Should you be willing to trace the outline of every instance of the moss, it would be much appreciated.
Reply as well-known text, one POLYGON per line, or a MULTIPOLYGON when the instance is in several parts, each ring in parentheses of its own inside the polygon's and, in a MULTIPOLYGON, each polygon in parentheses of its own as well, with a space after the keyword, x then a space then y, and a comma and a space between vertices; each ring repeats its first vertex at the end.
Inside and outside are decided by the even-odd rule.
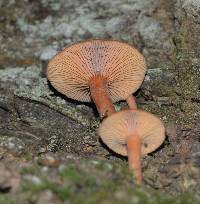
POLYGON ((181 95, 180 103, 180 107, 181 111, 185 113, 188 117, 183 117, 179 120, 183 123, 188 123, 189 128, 196 124, 200 119, 199 103, 198 101, 200 97, 199 87, 198 83, 200 79, 198 71, 199 69, 199 58, 200 40, 199 35, 194 34, 200 32, 199 24, 197 22, 198 17, 194 12, 198 13, 197 8, 191 2, 186 5, 185 11, 177 7, 178 12, 176 13, 177 17, 177 24, 176 29, 177 33, 175 39, 177 50, 177 55, 175 64, 178 71, 178 78, 177 83, 179 91, 181 95), (193 10, 194 14, 189 11, 193 10))
POLYGON ((80 182, 83 176, 84 176, 82 171, 81 173, 74 165, 69 165, 65 167, 60 171, 60 176, 65 179, 65 178, 68 179, 72 180, 74 182, 80 182))
POLYGON ((70 188, 63 186, 63 187, 58 185, 57 183, 53 182, 52 182, 48 179, 47 178, 43 178, 41 183, 26 183, 26 185, 24 185, 24 190, 27 191, 34 193, 38 193, 47 190, 49 190, 60 199, 63 200, 64 200, 70 197, 72 193, 70 190, 70 188))
POLYGON ((10 198, 10 196, 0 195, 0 204, 15 204, 16 202, 16 200, 10 198))
POLYGON ((177 204, 198 204, 199 202, 195 196, 191 194, 184 194, 173 197, 164 194, 151 188, 148 188, 144 186, 139 187, 134 185, 133 178, 129 171, 125 162, 113 162, 94 160, 90 161, 86 160, 69 160, 66 165, 61 166, 55 176, 49 176, 40 168, 36 171, 24 171, 27 172, 32 172, 40 178, 41 182, 37 182, 25 181, 23 184, 25 193, 40 194, 45 191, 51 191, 55 197, 61 201, 68 201, 71 203, 80 204, 100 203, 104 202, 117 204, 120 203, 127 203, 134 202, 132 203, 142 204, 146 203, 149 204, 153 203, 162 204, 172 203, 177 204))
POLYGON ((31 167, 27 167, 25 168, 24 166, 23 170, 22 168, 20 173, 23 175, 24 173, 24 175, 27 174, 36 174, 36 172, 39 172, 40 168, 40 166, 39 165, 35 165, 31 167))

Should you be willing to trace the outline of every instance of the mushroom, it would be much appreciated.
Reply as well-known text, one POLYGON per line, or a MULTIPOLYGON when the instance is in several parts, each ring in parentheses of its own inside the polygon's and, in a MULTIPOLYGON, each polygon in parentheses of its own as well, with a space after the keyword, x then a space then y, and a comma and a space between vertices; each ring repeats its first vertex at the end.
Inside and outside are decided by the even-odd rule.
POLYGON ((133 47, 126 43, 112 40, 91 40, 78 43, 65 48, 65 49, 52 58, 49 63, 47 72, 48 78, 52 85, 60 92, 70 98, 84 102, 94 102, 101 117, 108 116, 115 112, 113 103, 117 101, 126 99, 129 95, 137 90, 141 84, 144 78, 146 70, 146 64, 143 55, 133 47))
POLYGON ((137 106, 135 97, 131 94, 130 94, 126 100, 127 103, 129 107, 129 109, 137 109, 137 106))
POLYGON ((112 150, 117 153, 124 156, 128 156, 128 164, 131 171, 133 171, 137 184, 141 184, 142 180, 141 163, 140 159, 142 155, 145 155, 157 149, 163 142, 165 138, 165 129, 160 119, 150 113, 140 110, 125 110, 120 112, 115 113, 105 119, 99 126, 98 133, 103 142, 112 150))

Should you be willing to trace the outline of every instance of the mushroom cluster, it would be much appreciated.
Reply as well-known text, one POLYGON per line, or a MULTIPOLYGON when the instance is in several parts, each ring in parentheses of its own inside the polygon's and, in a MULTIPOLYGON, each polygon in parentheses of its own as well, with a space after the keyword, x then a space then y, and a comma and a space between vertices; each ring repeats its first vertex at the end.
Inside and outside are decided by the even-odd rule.
POLYGON ((133 93, 139 88, 143 81, 146 71, 146 65, 144 57, 138 50, 126 43, 113 40, 89 40, 72 45, 66 48, 51 59, 48 65, 47 75, 49 80, 56 90, 70 98, 84 102, 94 102, 101 118, 104 119, 100 125, 98 133, 103 142, 112 150, 121 155, 128 156, 128 161, 129 167, 133 172, 138 184, 142 183, 142 178, 140 160, 142 155, 148 154, 158 148, 163 142, 165 137, 163 124, 158 118, 151 114, 137 109, 137 107, 133 93), (126 100, 130 110, 121 111, 116 113, 113 103, 121 100, 126 100))

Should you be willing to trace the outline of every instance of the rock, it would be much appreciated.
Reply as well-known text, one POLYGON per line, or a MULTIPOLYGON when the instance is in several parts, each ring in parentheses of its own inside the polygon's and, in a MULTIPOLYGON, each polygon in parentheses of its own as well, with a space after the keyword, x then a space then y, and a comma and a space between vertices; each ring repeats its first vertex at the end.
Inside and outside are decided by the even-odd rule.
POLYGON ((64 36, 64 37, 68 38, 72 37, 73 34, 76 29, 76 27, 67 23, 63 22, 61 23, 55 27, 54 31, 51 35, 51 36, 56 37, 60 37, 64 36))
POLYGON ((60 165, 61 161, 58 159, 57 159, 50 155, 46 155, 44 156, 38 160, 38 163, 44 166, 49 167, 58 167, 60 165))
POLYGON ((51 59, 51 58, 57 54, 57 50, 51 47, 47 47, 43 49, 40 56, 40 60, 47 61, 51 59))
POLYGON ((12 191, 12 192, 16 192, 19 187, 21 181, 21 177, 19 173, 14 170, 9 169, 4 166, 5 165, 0 164, 0 193, 6 193, 12 191))
POLYGON ((122 18, 118 17, 114 17, 107 21, 105 27, 106 32, 110 35, 115 34, 117 32, 119 31, 117 30, 122 30, 125 25, 125 22, 122 18))

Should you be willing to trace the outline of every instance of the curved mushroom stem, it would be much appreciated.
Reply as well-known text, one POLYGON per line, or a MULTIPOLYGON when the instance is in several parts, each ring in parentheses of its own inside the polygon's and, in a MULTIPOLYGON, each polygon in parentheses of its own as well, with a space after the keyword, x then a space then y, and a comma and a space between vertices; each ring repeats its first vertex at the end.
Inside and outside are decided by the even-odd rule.
POLYGON ((97 76, 91 78, 90 82, 89 80, 89 84, 91 95, 91 97, 95 104, 99 113, 101 118, 103 118, 110 115, 115 112, 115 109, 113 104, 109 96, 107 86, 107 80, 101 76, 97 76))
POLYGON ((126 99, 126 101, 130 109, 137 109, 137 106, 135 97, 131 94, 132 95, 128 95, 130 96, 126 99))
POLYGON ((141 163, 141 142, 139 136, 135 135, 132 135, 127 138, 127 143, 128 157, 128 161, 129 169, 134 172, 133 173, 135 177, 136 181, 137 184, 141 184, 142 182, 141 163))

